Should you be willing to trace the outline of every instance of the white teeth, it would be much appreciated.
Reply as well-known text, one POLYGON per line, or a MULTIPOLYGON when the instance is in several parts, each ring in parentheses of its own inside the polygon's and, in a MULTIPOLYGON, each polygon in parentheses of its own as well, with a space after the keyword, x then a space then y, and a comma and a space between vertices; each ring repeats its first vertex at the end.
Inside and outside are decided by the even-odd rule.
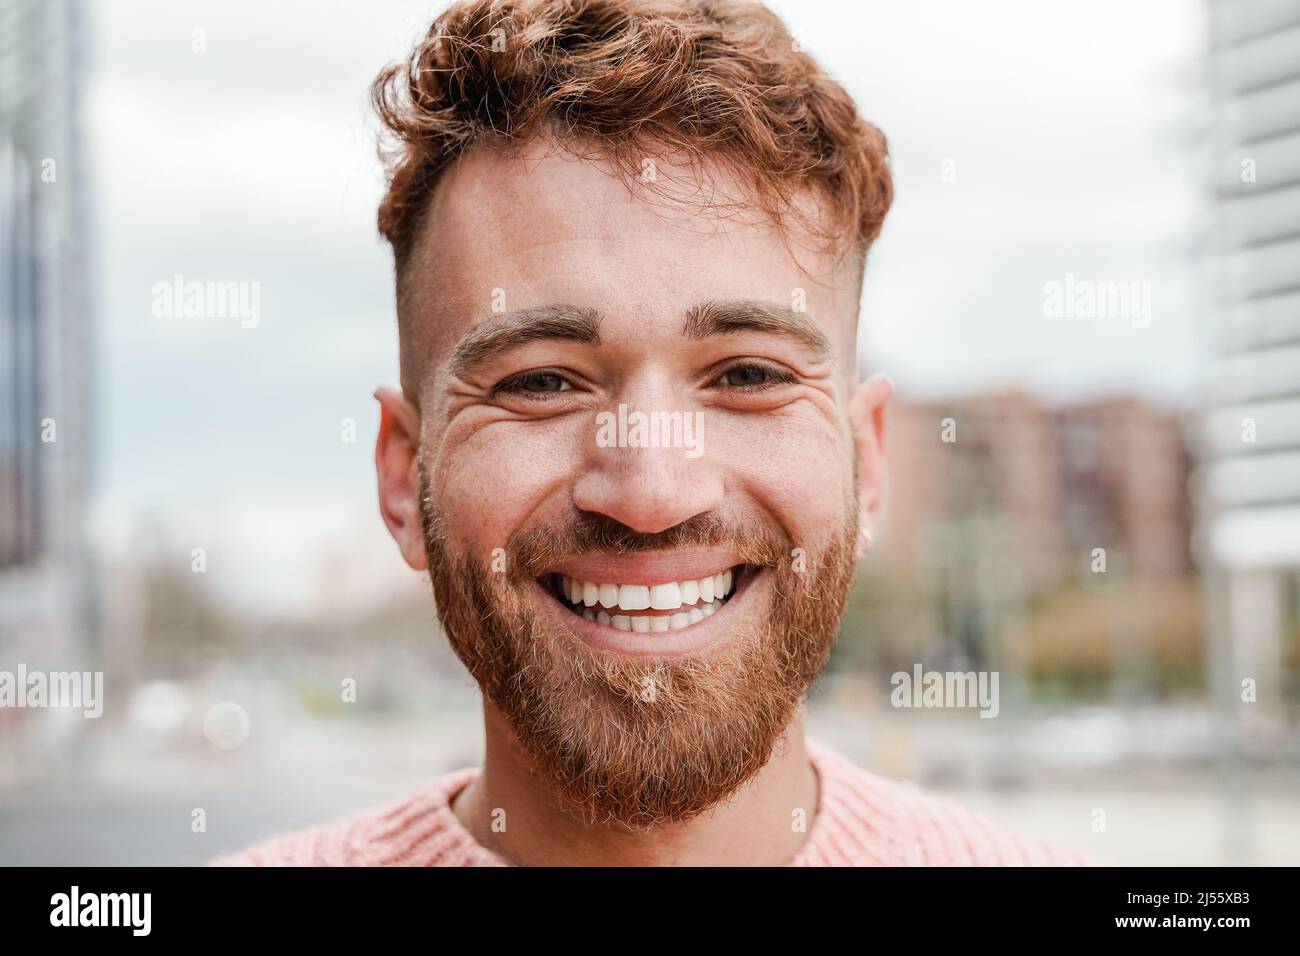
POLYGON ((621 585, 619 591, 618 606, 624 610, 645 610, 650 608, 650 589, 643 585, 621 585))
POLYGON ((681 606, 683 602, 680 587, 676 582, 652 586, 650 590, 650 607, 657 610, 673 610, 681 606))
POLYGON ((711 615, 721 608, 724 598, 731 593, 734 582, 734 572, 729 569, 716 575, 699 579, 653 585, 622 585, 581 581, 562 575, 558 576, 558 590, 584 619, 634 633, 663 632, 687 627, 711 615), (630 611, 658 610, 676 613, 657 615, 610 614, 604 609, 630 611))
POLYGON ((612 627, 625 632, 645 633, 650 632, 659 633, 678 630, 692 625, 717 612, 722 606, 722 602, 718 600, 692 608, 687 612, 659 615, 609 615, 603 611, 594 612, 590 609, 583 609, 581 614, 584 619, 612 627))
POLYGON ((699 582, 694 580, 681 582, 680 587, 681 605, 688 606, 693 606, 699 601, 700 595, 699 582))

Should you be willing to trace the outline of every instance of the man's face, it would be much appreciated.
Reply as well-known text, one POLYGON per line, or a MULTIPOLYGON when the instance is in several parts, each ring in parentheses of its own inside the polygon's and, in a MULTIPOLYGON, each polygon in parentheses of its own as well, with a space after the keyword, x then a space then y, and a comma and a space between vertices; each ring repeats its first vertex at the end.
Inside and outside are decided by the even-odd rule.
MULTIPOLYGON (((430 206, 402 295, 405 375, 418 368, 418 417, 394 395, 387 396, 378 454, 384 516, 412 566, 430 571, 442 623, 453 646, 547 779, 580 817, 639 826, 689 818, 717 803, 760 770, 829 652, 851 578, 861 506, 873 510, 879 471, 880 410, 889 387, 855 393, 856 278, 852 268, 785 240, 760 216, 699 216, 700 194, 681 205, 672 192, 695 179, 660 162, 659 176, 681 178, 666 194, 624 184, 605 167, 538 144, 519 157, 473 150, 442 180, 430 206)), ((717 168, 711 188, 742 194, 717 168)))

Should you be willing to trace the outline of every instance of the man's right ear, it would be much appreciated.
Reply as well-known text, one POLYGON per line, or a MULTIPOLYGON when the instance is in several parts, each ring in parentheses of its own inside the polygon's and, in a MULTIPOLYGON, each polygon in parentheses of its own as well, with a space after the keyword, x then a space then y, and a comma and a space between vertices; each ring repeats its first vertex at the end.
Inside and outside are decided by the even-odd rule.
POLYGON ((375 453, 380 511, 388 530, 398 544, 404 559, 414 570, 425 571, 428 566, 422 533, 418 460, 420 440, 420 414, 405 398, 400 390, 390 387, 382 387, 373 394, 380 404, 381 418, 375 453))

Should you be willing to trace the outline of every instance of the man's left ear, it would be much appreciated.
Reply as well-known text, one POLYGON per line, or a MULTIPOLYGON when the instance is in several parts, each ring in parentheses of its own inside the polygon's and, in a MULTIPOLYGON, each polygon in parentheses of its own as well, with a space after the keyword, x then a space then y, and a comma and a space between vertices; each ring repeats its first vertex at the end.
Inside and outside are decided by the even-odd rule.
POLYGON ((870 538, 870 529, 880 508, 883 493, 886 426, 886 408, 894 388, 892 380, 884 373, 875 373, 859 384, 850 402, 849 414, 853 428, 858 477, 859 523, 860 529, 858 545, 859 557, 865 554, 870 538))

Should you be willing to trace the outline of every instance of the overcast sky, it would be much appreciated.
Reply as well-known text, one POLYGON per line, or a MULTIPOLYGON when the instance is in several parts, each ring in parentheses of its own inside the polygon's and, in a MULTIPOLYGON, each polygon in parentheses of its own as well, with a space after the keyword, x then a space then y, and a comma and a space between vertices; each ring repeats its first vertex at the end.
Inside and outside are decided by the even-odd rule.
MULTIPOLYGON (((366 88, 381 65, 404 55, 441 3, 154 2, 94 6, 95 61, 86 105, 97 207, 99 526, 111 548, 129 547, 142 516, 158 515, 181 540, 208 547, 216 579, 254 604, 290 608, 313 599, 315 558, 353 562, 357 588, 378 590, 402 570, 375 513, 371 452, 376 420, 371 390, 398 377, 389 258, 373 227, 381 186, 366 88), (261 323, 155 318, 151 288, 179 273, 190 279, 259 282, 261 323), (344 417, 359 424, 355 444, 339 440, 344 417), (195 30, 202 30, 206 50, 194 52, 195 30)), ((1195 250, 1203 202, 1196 157, 1202 5, 1184 0, 989 3, 800 0, 776 4, 802 44, 842 81, 890 141, 898 198, 869 265, 863 312, 863 365, 890 372, 910 396, 1010 385, 1059 399, 1128 390, 1184 404, 1195 399, 1198 361, 1195 250), (1151 323, 1142 329, 1123 319, 1047 318, 1044 285, 1080 279, 1150 283, 1151 323)))

